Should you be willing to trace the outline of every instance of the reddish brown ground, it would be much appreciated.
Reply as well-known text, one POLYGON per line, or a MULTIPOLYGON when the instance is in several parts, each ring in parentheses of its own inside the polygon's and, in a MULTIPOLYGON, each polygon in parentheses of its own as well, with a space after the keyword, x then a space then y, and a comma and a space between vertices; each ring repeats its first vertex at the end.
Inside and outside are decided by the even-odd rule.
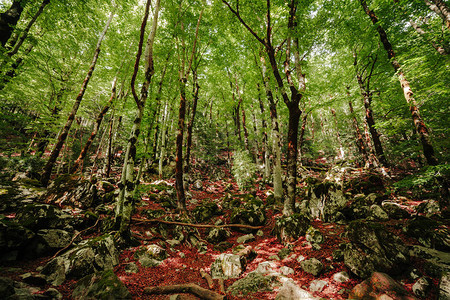
MULTIPOLYGON (((195 283, 207 289, 207 281, 200 276, 200 269, 208 270, 215 258, 220 253, 213 250, 213 245, 208 244, 208 250, 206 254, 199 254, 196 249, 183 244, 168 251, 169 257, 160 266, 148 268, 142 267, 133 255, 139 247, 130 248, 121 252, 119 265, 115 267, 114 271, 124 283, 132 294, 134 299, 168 299, 167 295, 160 296, 143 294, 144 287, 159 286, 187 283, 195 283), (135 274, 125 273, 124 266, 131 262, 135 262, 139 267, 139 272, 135 274), (184 257, 179 256, 184 252, 184 257)), ((346 299, 350 290, 362 280, 353 277, 347 283, 338 283, 331 280, 334 273, 341 271, 349 272, 342 262, 333 262, 332 257, 332 251, 338 248, 339 244, 347 242, 341 235, 345 226, 317 221, 313 221, 311 225, 318 229, 325 235, 325 241, 318 252, 310 247, 303 236, 293 243, 293 250, 289 256, 283 260, 276 262, 278 267, 285 266, 293 268, 295 273, 289 276, 300 286, 307 290, 311 281, 315 279, 327 280, 328 286, 320 293, 315 293, 314 296, 330 299, 346 299), (297 259, 300 255, 306 259, 314 257, 324 262, 325 270, 320 276, 316 277, 304 272, 297 259)), ((249 243, 257 252, 257 257, 247 265, 244 275, 256 269, 259 263, 269 260, 269 257, 276 254, 284 247, 272 234, 274 218, 280 214, 271 210, 267 210, 268 222, 263 229, 264 235, 249 243)), ((239 190, 228 171, 224 168, 227 180, 213 182, 204 176, 202 191, 191 190, 192 199, 197 200, 198 206, 204 201, 216 200, 220 206, 220 201, 227 193, 238 194, 239 190), (225 190, 226 185, 231 185, 231 189, 225 190)), ((29 262, 21 262, 13 266, 23 270, 12 270, 3 275, 19 280, 18 274, 22 274, 27 271, 34 271, 38 265, 43 265, 48 258, 43 258, 29 262)), ((415 240, 404 236, 401 229, 403 221, 392 221, 384 222, 388 229, 401 237, 406 244, 415 244, 415 240)), ((145 218, 145 210, 153 210, 162 208, 159 204, 151 201, 145 194, 142 198, 147 204, 139 207, 135 218, 145 218)), ((277 291, 272 292, 260 292, 239 298, 228 295, 229 299, 273 299, 277 291)), ((63 294, 64 299, 70 299, 76 280, 67 280, 64 284, 56 288, 63 294)), ((156 223, 132 224, 132 231, 143 236, 156 223)), ((268 185, 261 189, 256 189, 256 195, 265 202, 268 185)), ((236 239, 243 234, 233 231, 227 241, 237 246, 236 239)), ((423 262, 414 258, 410 263, 421 271, 423 262)), ((438 282, 434 279, 431 299, 437 299, 436 294, 438 282)), ((225 211, 225 215, 215 218, 211 223, 220 218, 229 223, 229 211, 225 211)), ((411 289, 413 283, 403 278, 396 278, 403 282, 407 288, 411 289)), ((225 280, 225 290, 238 279, 225 280)), ((206 236, 205 230, 201 229, 199 231, 202 238, 206 236)), ((196 206, 188 203, 188 211, 196 206)), ((410 206, 420 203, 401 203, 410 206)), ((166 182, 173 185, 173 179, 166 182)), ((160 240, 156 239, 149 243, 155 243, 160 240)), ((218 291, 217 282, 214 290, 218 291)), ((148 242, 142 241, 143 246, 148 242)), ((231 247, 227 252, 231 252, 231 247)), ((197 297, 189 296, 193 299, 197 297)))

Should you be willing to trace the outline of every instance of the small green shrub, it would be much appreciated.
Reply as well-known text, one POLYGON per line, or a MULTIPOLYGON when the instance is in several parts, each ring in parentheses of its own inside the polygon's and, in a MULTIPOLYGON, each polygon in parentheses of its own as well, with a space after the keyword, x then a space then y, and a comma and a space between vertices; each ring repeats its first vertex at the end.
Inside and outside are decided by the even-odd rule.
POLYGON ((234 152, 234 159, 232 168, 232 172, 235 179, 240 189, 247 190, 251 188, 255 183, 257 169, 256 165, 253 161, 248 151, 243 151, 242 150, 234 152))

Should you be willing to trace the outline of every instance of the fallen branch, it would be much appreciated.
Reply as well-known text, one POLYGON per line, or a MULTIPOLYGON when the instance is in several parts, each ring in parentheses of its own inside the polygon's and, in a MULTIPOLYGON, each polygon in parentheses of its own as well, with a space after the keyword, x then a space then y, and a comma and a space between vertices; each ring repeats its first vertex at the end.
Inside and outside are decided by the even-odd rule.
POLYGON ((203 288, 193 283, 185 284, 174 285, 159 287, 148 287, 144 289, 144 294, 160 294, 158 295, 164 294, 183 293, 187 293, 192 294, 202 299, 207 300, 225 300, 226 296, 217 293, 203 288))
POLYGON ((198 224, 187 223, 172 221, 168 221, 157 219, 142 219, 132 218, 132 221, 140 223, 152 223, 157 222, 165 224, 176 225, 186 226, 200 228, 227 228, 234 227, 238 228, 255 229, 260 229, 264 227, 265 226, 255 226, 240 224, 230 224, 220 225, 198 224))
POLYGON ((214 287, 214 283, 212 277, 206 272, 202 269, 201 268, 200 273, 202 278, 206 279, 207 282, 210 289, 213 289, 214 287))

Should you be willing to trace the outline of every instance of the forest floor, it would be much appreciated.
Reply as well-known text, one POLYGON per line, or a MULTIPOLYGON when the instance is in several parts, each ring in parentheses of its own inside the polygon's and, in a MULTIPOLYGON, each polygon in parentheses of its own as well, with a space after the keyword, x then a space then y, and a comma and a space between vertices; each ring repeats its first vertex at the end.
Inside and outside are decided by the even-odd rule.
MULTIPOLYGON (((143 292, 146 287, 193 283, 207 289, 211 289, 200 271, 209 271, 212 263, 224 250, 218 251, 216 245, 206 242, 207 228, 197 228, 199 240, 205 242, 207 249, 200 251, 192 245, 186 242, 169 247, 162 236, 155 234, 156 222, 148 222, 148 211, 163 210, 167 216, 176 215, 176 210, 164 207, 155 200, 155 195, 165 192, 154 187, 165 185, 174 187, 174 179, 158 180, 155 176, 146 178, 142 185, 145 190, 138 205, 131 228, 134 235, 140 238, 140 246, 127 248, 120 253, 119 263, 113 270, 131 292, 133 299, 168 299, 169 295, 148 295, 143 292), (167 249, 168 258, 159 265, 152 267, 142 267, 135 255, 142 245, 158 244, 167 249), (126 273, 126 266, 133 262, 140 268, 137 273, 126 273)), ((244 272, 237 278, 224 280, 225 291, 236 281, 256 269, 261 262, 271 261, 277 272, 283 266, 291 268, 295 271, 288 275, 296 284, 308 291, 312 280, 322 280, 326 282, 325 288, 319 292, 312 292, 313 296, 323 299, 347 299, 349 291, 363 280, 353 275, 344 264, 344 262, 333 260, 333 251, 339 248, 339 244, 349 242, 342 234, 346 227, 345 223, 326 223, 317 219, 312 221, 311 226, 320 230, 324 237, 324 242, 320 245, 320 249, 314 249, 304 235, 289 245, 289 254, 285 257, 279 258, 280 251, 287 246, 278 240, 273 232, 276 218, 281 216, 281 207, 270 206, 266 211, 267 221, 261 229, 263 234, 255 235, 255 240, 244 244, 252 247, 258 255, 247 264, 244 272), (301 268, 299 260, 313 258, 319 259, 324 265, 324 270, 318 277, 307 273, 301 268), (332 276, 339 271, 347 271, 351 278, 345 282, 336 282, 332 276)), ((234 196, 247 193, 240 190, 228 169, 222 166, 222 171, 225 176, 219 180, 212 181, 205 172, 197 171, 197 178, 201 178, 202 186, 195 188, 191 185, 187 203, 189 212, 206 202, 215 202, 224 213, 203 223, 208 224, 215 224, 220 218, 225 225, 230 223, 231 210, 222 207, 222 202, 230 195, 234 196)), ((3 275, 20 281, 19 275, 25 272, 31 272, 47 261, 49 256, 29 261, 2 264, 3 275)), ((390 231, 401 238, 405 245, 417 245, 418 241, 405 235, 402 230, 406 220, 379 221, 390 231)), ((270 291, 261 291, 246 295, 234 296, 227 292, 227 299, 275 299, 278 289, 270 291)), ((260 177, 252 193, 265 203, 272 188, 267 184, 263 184, 260 177)), ((422 201, 404 197, 391 196, 405 209, 412 212, 422 201)), ((77 280, 68 280, 57 288, 65 299, 70 299, 77 280)), ((230 246, 225 252, 230 253, 238 245, 237 238, 245 234, 235 230, 230 230, 230 235, 226 240, 230 246)), ((426 299, 438 299, 439 278, 432 278, 432 286, 426 299)), ((411 293, 414 282, 406 276, 394 277, 411 293)), ((425 274, 421 260, 416 258, 411 260, 411 268, 415 268, 425 274)), ((352 176, 364 177, 364 171, 355 169, 352 176)), ((319 178, 324 173, 310 171, 308 176, 319 178)), ((212 290, 219 292, 218 280, 215 280, 212 290)), ((199 299, 192 295, 184 294, 185 299, 199 299)), ((83 238, 95 236, 95 232, 83 238)))

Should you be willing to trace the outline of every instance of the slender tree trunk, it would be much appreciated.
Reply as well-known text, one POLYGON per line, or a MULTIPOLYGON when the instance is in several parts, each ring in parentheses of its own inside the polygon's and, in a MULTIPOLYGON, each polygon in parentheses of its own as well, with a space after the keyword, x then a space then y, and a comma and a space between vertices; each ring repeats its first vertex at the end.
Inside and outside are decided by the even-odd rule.
MULTIPOLYGON (((259 155, 261 153, 260 150, 260 146, 258 140, 260 133, 257 126, 257 119, 255 114, 253 105, 251 105, 252 110, 251 110, 253 122, 253 130, 255 138, 253 146, 253 151, 255 159, 256 165, 259 166, 261 165, 259 155)), ((264 155, 262 157, 264 160, 264 155)))
POLYGON ((110 16, 100 37, 97 44, 93 59, 87 74, 82 84, 82 86, 69 115, 66 123, 61 132, 59 136, 56 144, 51 154, 49 159, 44 168, 43 173, 41 177, 41 183, 45 186, 47 186, 50 179, 51 173, 55 163, 64 144, 83 97, 91 77, 95 68, 100 51, 100 47, 108 29, 114 15, 114 10, 110 16))
POLYGON ((20 48, 27 37, 31 28, 43 11, 46 6, 50 3, 50 0, 44 0, 40 6, 38 10, 29 22, 24 30, 21 35, 19 39, 11 50, 7 52, 7 56, 11 57, 17 53, 20 48))
POLYGON ((246 116, 244 108, 242 108, 242 122, 244 134, 244 144, 246 149, 250 154, 249 139, 249 135, 248 130, 246 124, 246 116))
POLYGON ((450 10, 449 8, 443 0, 424 0, 424 1, 428 7, 442 18, 443 22, 448 29, 450 29, 450 10))
POLYGON ((304 136, 306 129, 308 114, 309 113, 305 113, 302 118, 302 122, 299 139, 298 152, 300 157, 299 161, 300 165, 302 163, 301 160, 303 155, 303 151, 302 149, 304 141, 304 136))
POLYGON ((160 5, 160 0, 156 1, 151 31, 147 40, 145 55, 145 67, 144 72, 145 76, 145 80, 142 86, 140 96, 138 96, 135 90, 135 82, 141 56, 145 32, 145 29, 149 13, 150 0, 148 0, 146 6, 143 20, 141 27, 139 44, 131 82, 132 93, 138 110, 128 142, 124 163, 121 180, 119 184, 119 195, 116 206, 115 221, 116 226, 119 226, 118 238, 119 242, 129 243, 131 240, 131 234, 130 230, 131 216, 134 209, 134 194, 135 188, 138 183, 135 179, 134 172, 134 168, 136 161, 136 147, 139 136, 142 119, 144 115, 145 106, 148 95, 148 89, 154 72, 153 53, 153 48, 157 27, 160 5))
MULTIPOLYGON (((175 176, 176 180, 175 184, 177 196, 177 207, 180 212, 186 212, 186 199, 184 186, 183 163, 183 139, 185 123, 186 105, 186 83, 190 72, 196 49, 196 45, 198 36, 198 31, 203 13, 203 9, 200 13, 198 20, 192 49, 187 68, 186 67, 186 48, 184 38, 182 38, 181 43, 182 53, 181 53, 179 85, 180 93, 180 100, 178 124, 178 131, 176 141, 176 172, 175 176)), ((181 30, 184 31, 184 25, 181 21, 181 30)))
POLYGON ((412 20, 409 21, 410 24, 420 36, 422 36, 426 41, 432 45, 432 46, 439 54, 444 55, 448 55, 448 53, 444 47, 440 46, 437 44, 432 40, 430 40, 426 37, 427 33, 416 23, 412 20))
POLYGON ((162 179, 162 173, 163 161, 165 157, 166 147, 167 126, 168 112, 168 103, 166 102, 164 110, 163 118, 161 123, 163 127, 162 126, 162 131, 160 147, 159 164, 159 178, 162 179))
POLYGON ((338 157, 339 159, 343 159, 345 155, 342 142, 341 139, 339 130, 338 126, 338 122, 336 114, 336 111, 333 109, 331 109, 332 117, 333 115, 336 131, 336 135, 339 145, 339 152, 338 157))
POLYGON ((113 103, 116 97, 116 85, 117 77, 116 77, 113 82, 110 100, 109 101, 103 108, 98 115, 96 119, 96 121, 94 125, 94 128, 89 138, 85 144, 74 164, 71 168, 69 172, 70 173, 75 173, 78 169, 84 160, 89 150, 89 149, 93 142, 97 134, 104 117, 113 103))
POLYGON ((14 0, 10 8, 5 12, 0 14, 0 41, 2 46, 5 47, 8 40, 11 36, 14 30, 14 28, 19 20, 22 13, 25 5, 25 1, 18 0, 14 0))
POLYGON ((185 173, 188 174, 190 169, 190 160, 192 144, 192 138, 194 122, 196 114, 197 108, 199 89, 199 88, 196 71, 193 75, 194 80, 193 93, 193 101, 192 114, 187 127, 187 143, 186 148, 185 169, 185 173))
MULTIPOLYGON (((349 104, 350 113, 352 117, 352 122, 355 130, 356 144, 359 152, 362 156, 365 163, 366 164, 368 164, 368 159, 366 149, 364 144, 364 140, 359 127, 358 122, 354 113, 354 111, 351 99, 349 98, 348 104, 349 104)), ((347 96, 351 97, 350 96, 350 94, 347 90, 347 96)))
POLYGON ((404 74, 399 63, 395 57, 395 53, 391 44, 383 27, 379 24, 378 19, 374 12, 368 8, 365 0, 360 0, 360 1, 365 12, 370 18, 372 22, 377 28, 381 41, 388 55, 388 59, 390 60, 399 80, 404 93, 405 100, 409 104, 413 122, 422 144, 423 149, 423 153, 429 165, 437 165, 438 163, 434 153, 434 149, 431 143, 428 129, 421 117, 409 83, 404 74))

